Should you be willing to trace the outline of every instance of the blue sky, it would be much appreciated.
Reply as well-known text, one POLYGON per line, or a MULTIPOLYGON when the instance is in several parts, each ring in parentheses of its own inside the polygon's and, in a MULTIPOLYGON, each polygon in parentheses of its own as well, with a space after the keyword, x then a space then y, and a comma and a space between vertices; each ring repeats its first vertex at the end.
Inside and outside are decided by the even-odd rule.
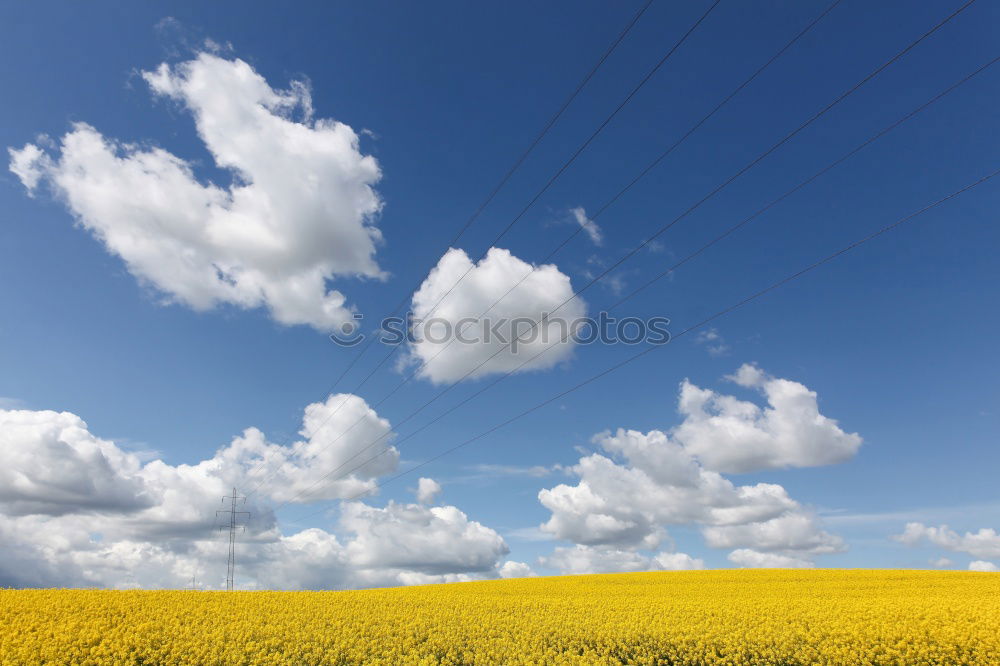
MULTIPOLYGON (((816 392, 820 413, 864 440, 857 452, 834 464, 773 466, 722 474, 736 485, 779 484, 819 529, 844 541, 838 552, 773 550, 820 566, 923 567, 946 554, 959 569, 985 557, 959 535, 997 526, 998 354, 997 184, 992 180, 710 325, 717 340, 690 335, 384 488, 368 505, 411 501, 420 475, 441 483, 439 506, 453 506, 504 539, 510 559, 555 574, 554 549, 574 547, 574 540, 538 530, 554 513, 539 501, 538 491, 581 482, 569 467, 599 448, 590 438, 604 430, 670 431, 685 420, 677 411, 681 381, 766 406, 761 392, 723 379, 747 363, 816 392), (952 529, 892 541, 911 522, 952 529)), ((376 159, 382 177, 370 184, 383 206, 368 222, 383 235, 373 254, 384 277, 337 275, 327 285, 341 291, 369 328, 426 279, 452 237, 639 8, 637 3, 378 3, 279 5, 222 3, 183 6, 149 3, 114 8, 73 5, 6 5, 0 23, 6 103, 0 106, 0 140, 14 151, 31 142, 59 157, 38 135, 59 139, 83 121, 109 140, 164 149, 191 165, 194 180, 227 188, 235 177, 214 158, 182 102, 152 92, 142 73, 186 62, 207 51, 226 64, 241 59, 275 91, 308 81, 314 117, 343 122, 358 134, 357 152, 376 159)), ((199 311, 134 273, 80 222, 52 182, 29 195, 16 173, 0 176, 0 393, 8 410, 70 412, 85 420, 88 433, 170 466, 198 464, 253 425, 277 445, 295 440, 306 404, 320 402, 356 352, 334 345, 316 325, 280 323, 267 308, 222 303, 199 311)), ((622 307, 629 315, 669 317, 676 332, 995 169, 997 66, 993 66, 622 307)), ((874 4, 845 0, 598 220, 604 242, 598 246, 581 233, 551 261, 576 288, 678 214, 958 7, 954 2, 874 4)), ((827 2, 722 3, 497 245, 525 263, 539 262, 575 228, 573 209, 595 210, 825 8, 827 2)), ((624 265, 582 296, 593 315, 641 283, 996 56, 997 6, 981 1, 974 4, 624 265)), ((655 2, 456 246, 475 259, 709 4, 655 2)), ((622 344, 571 349, 556 367, 516 374, 399 447, 399 472, 601 371, 637 350, 622 344)), ((710 547, 696 522, 665 525, 673 545, 601 544, 620 553, 684 552, 710 566, 734 566, 725 547, 710 547)), ((337 501, 284 506, 272 527, 289 536, 311 526, 336 532, 337 501)), ((419 407, 441 385, 418 377, 376 410, 393 425, 419 407)), ((484 385, 482 379, 464 382, 398 431, 400 437, 484 385)), ((370 405, 382 399, 404 376, 389 363, 356 393, 370 405)), ((369 350, 336 389, 350 392, 385 351, 369 350)), ((9 511, 10 528, 61 514, 9 511)), ((10 434, 4 447, 29 446, 10 434)))

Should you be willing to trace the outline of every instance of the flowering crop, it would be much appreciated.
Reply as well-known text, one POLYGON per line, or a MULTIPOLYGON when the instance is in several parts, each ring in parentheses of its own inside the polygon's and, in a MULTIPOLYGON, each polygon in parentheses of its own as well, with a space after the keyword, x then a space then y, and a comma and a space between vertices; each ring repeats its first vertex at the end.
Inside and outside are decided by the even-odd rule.
POLYGON ((0 663, 149 664, 517 664, 582 663, 695 664, 1000 664, 1000 575, 989 573, 853 570, 721 570, 553 577, 372 590, 332 592, 239 591, 235 592, 68 590, 0 590, 0 663))

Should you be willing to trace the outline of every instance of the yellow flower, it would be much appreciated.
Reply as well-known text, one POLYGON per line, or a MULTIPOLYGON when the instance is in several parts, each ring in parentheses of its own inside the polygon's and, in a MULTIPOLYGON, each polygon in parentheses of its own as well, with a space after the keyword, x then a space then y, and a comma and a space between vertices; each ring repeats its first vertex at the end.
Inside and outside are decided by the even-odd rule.
POLYGON ((386 664, 704 664, 708 665, 833 664, 1000 664, 1000 575, 960 572, 824 570, 723 570, 539 578, 345 592, 228 592, 69 590, 0 590, 0 664, 386 664))

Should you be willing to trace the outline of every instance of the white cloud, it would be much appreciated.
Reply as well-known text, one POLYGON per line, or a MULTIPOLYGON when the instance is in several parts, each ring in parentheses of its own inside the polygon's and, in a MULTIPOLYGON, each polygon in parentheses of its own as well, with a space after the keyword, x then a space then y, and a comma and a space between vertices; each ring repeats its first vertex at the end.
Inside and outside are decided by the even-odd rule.
POLYGON ((586 210, 582 207, 577 207, 570 210, 576 223, 584 230, 593 244, 597 246, 603 245, 603 235, 601 229, 594 221, 587 217, 586 210))
POLYGON ((365 569, 409 571, 429 575, 487 573, 495 569, 499 560, 509 552, 503 538, 493 530, 468 519, 466 515, 454 506, 427 507, 415 504, 401 504, 390 502, 383 510, 354 502, 342 506, 341 527, 356 535, 345 548, 351 562, 358 568, 365 569))
POLYGON ((952 551, 965 553, 977 558, 986 559, 1000 558, 1000 535, 993 528, 982 528, 977 532, 967 532, 961 535, 944 525, 937 527, 927 526, 919 522, 911 522, 906 525, 903 533, 890 537, 894 540, 909 546, 916 546, 925 541, 952 551))
POLYGON ((711 526, 702 529, 707 545, 717 548, 751 547, 756 550, 794 552, 814 554, 836 553, 845 550, 845 546, 841 538, 821 530, 813 516, 801 512, 786 514, 769 520, 741 525, 711 526))
POLYGON ((727 557, 733 563, 743 568, 810 568, 814 566, 810 561, 800 558, 772 553, 764 553, 749 549, 738 549, 730 553, 727 557))
POLYGON ((636 551, 605 547, 578 545, 570 547, 557 547, 550 556, 540 558, 541 565, 559 571, 563 574, 575 575, 579 574, 645 571, 649 569, 650 560, 636 551))
POLYGON ((442 491, 441 485, 433 479, 421 477, 418 481, 418 486, 416 496, 419 503, 424 504, 431 504, 435 502, 436 498, 442 491))
POLYGON ((10 159, 9 170, 19 178, 31 197, 39 183, 52 166, 50 159, 41 148, 33 144, 26 144, 21 150, 8 149, 10 159))
POLYGON ((726 379, 744 387, 761 387, 768 379, 768 375, 754 363, 744 363, 731 375, 727 375, 726 379))
POLYGON ((522 562, 512 561, 506 561, 499 569, 499 576, 506 579, 510 578, 533 577, 537 575, 528 564, 522 562))
POLYGON ((703 346, 711 356, 724 356, 730 352, 731 348, 715 328, 711 328, 699 332, 695 339, 696 343, 703 346))
POLYGON ((311 404, 305 408, 301 433, 305 438, 287 447, 269 443, 262 432, 255 428, 249 428, 220 454, 240 470, 240 485, 261 486, 261 492, 278 502, 293 500, 303 502, 350 497, 375 489, 374 478, 395 471, 399 458, 398 450, 390 445, 395 436, 388 421, 382 418, 360 397, 350 394, 330 395, 325 402, 311 404))
POLYGON ((195 164, 160 148, 122 142, 105 136, 87 123, 76 123, 51 156, 35 143, 10 151, 10 167, 31 194, 45 180, 83 226, 124 262, 136 279, 163 292, 168 299, 202 311, 225 303, 244 308, 267 307, 274 320, 286 325, 305 324, 326 331, 353 319, 342 292, 327 289, 327 281, 337 276, 383 277, 373 255, 381 236, 373 221, 383 206, 373 186, 381 176, 376 160, 359 152, 358 135, 348 126, 330 119, 312 119, 309 88, 295 81, 288 90, 275 90, 245 62, 202 53, 196 59, 173 66, 164 64, 142 76, 154 93, 177 101, 193 115, 198 133, 218 168, 226 171, 234 182, 220 187, 195 174, 195 164))
POLYGON ((580 574, 699 569, 704 569, 704 562, 700 559, 693 558, 686 554, 662 552, 650 557, 633 550, 604 546, 590 546, 577 544, 571 547, 557 547, 551 555, 540 559, 541 565, 557 570, 563 574, 575 575, 580 574))
POLYGON ((682 384, 678 408, 685 421, 671 433, 690 453, 696 456, 707 468, 726 473, 741 473, 773 468, 821 466, 843 462, 854 456, 863 441, 859 435, 845 433, 834 420, 819 413, 816 393, 797 382, 768 376, 757 367, 747 364, 741 367, 731 379, 742 386, 759 389, 767 399, 768 407, 762 408, 753 403, 700 388, 686 380, 682 384))
MULTIPOLYGON (((391 434, 390 425, 356 396, 338 394, 304 409, 303 432, 314 434, 289 447, 268 443, 260 431, 251 427, 212 457, 193 465, 170 465, 160 460, 142 462, 112 442, 95 437, 77 415, 50 411, 0 410, 0 537, 5 553, 0 560, 0 586, 110 586, 175 587, 188 585, 192 576, 218 588, 227 547, 213 528, 220 497, 235 485, 243 491, 264 480, 245 508, 252 513, 239 543, 238 584, 253 587, 312 588, 361 587, 496 578, 509 548, 498 533, 470 519, 456 507, 393 503, 379 509, 356 501, 343 504, 333 532, 314 528, 282 536, 272 510, 259 502, 265 498, 282 501, 358 451, 369 437, 391 434), (357 419, 361 425, 337 443, 329 437, 357 419), (273 466, 260 464, 266 454, 273 466)), ((320 482, 299 503, 323 497, 344 497, 373 487, 375 477, 395 471, 399 453, 390 447, 390 454, 341 480, 320 482)))
POLYGON ((664 526, 699 523, 718 525, 764 521, 798 509, 798 504, 789 498, 782 487, 772 484, 736 486, 717 473, 704 469, 683 448, 659 430, 647 433, 619 430, 616 434, 600 433, 593 440, 607 452, 624 458, 627 464, 619 464, 607 456, 596 453, 582 458, 572 470, 581 480, 576 486, 562 484, 539 492, 539 500, 553 515, 541 528, 558 538, 588 545, 619 545, 633 547, 655 548, 665 536, 664 526))
POLYGON ((569 301, 543 324, 538 324, 544 315, 551 314, 574 294, 569 278, 554 265, 532 266, 500 248, 491 248, 484 259, 475 265, 461 249, 449 249, 413 296, 411 310, 415 319, 426 323, 414 327, 415 340, 410 347, 410 362, 424 364, 419 374, 435 383, 454 382, 471 372, 472 378, 511 371, 525 364, 521 371, 546 369, 568 359, 575 345, 570 336, 573 322, 585 315, 586 306, 579 297, 569 301), (452 341, 456 330, 461 330, 463 340, 452 341), (524 363, 548 347, 538 359, 524 363), (514 347, 511 343, 518 336, 522 341, 514 347), (482 320, 477 319, 489 310, 482 320))
POLYGON ((79 417, 67 412, 16 410, 0 410, 0 509, 10 515, 38 513, 56 515, 74 511, 113 510, 123 512, 137 511, 148 507, 154 502, 138 474, 141 465, 136 457, 121 450, 112 443, 93 436, 79 417))
POLYGON ((944 557, 933 559, 932 558, 929 562, 931 565, 937 568, 948 568, 953 566, 954 562, 948 558, 944 557))
POLYGON ((653 559, 656 568, 664 570, 697 570, 704 569, 704 561, 699 558, 694 558, 687 554, 678 552, 670 553, 662 552, 655 555, 653 559))
POLYGON ((969 563, 968 568, 970 571, 983 572, 996 572, 1000 570, 994 563, 988 561, 976 560, 969 563))
MULTIPOLYGON (((552 513, 540 529, 556 538, 577 544, 577 550, 558 550, 552 556, 565 570, 578 570, 580 558, 602 556, 615 549, 633 553, 615 560, 636 567, 643 556, 634 551, 656 549, 667 536, 666 528, 676 525, 698 525, 709 547, 772 553, 803 562, 807 556, 844 551, 846 547, 842 539, 823 530, 816 517, 789 496, 782 486, 775 484, 736 485, 706 463, 702 454, 713 441, 730 449, 729 460, 741 459, 740 447, 749 442, 753 444, 755 464, 765 467, 788 464, 793 458, 787 452, 799 450, 812 454, 812 446, 790 441, 794 438, 837 427, 814 411, 816 396, 797 383, 770 378, 753 366, 744 366, 737 375, 741 382, 765 387, 773 404, 767 416, 755 405, 698 389, 686 381, 682 384, 680 400, 684 423, 668 432, 655 430, 645 433, 632 430, 599 433, 591 440, 603 451, 583 456, 569 471, 580 479, 575 485, 565 483, 539 491, 539 502, 552 513), (703 407, 692 408, 693 392, 700 393, 702 406, 707 399, 719 406, 719 419, 706 426, 703 407), (799 399, 785 400, 782 396, 790 393, 799 399)), ((808 458, 804 452, 793 460, 803 465, 808 458)), ((821 455, 812 456, 810 464, 820 464, 821 455)), ((749 463, 743 457, 741 469, 749 463)))

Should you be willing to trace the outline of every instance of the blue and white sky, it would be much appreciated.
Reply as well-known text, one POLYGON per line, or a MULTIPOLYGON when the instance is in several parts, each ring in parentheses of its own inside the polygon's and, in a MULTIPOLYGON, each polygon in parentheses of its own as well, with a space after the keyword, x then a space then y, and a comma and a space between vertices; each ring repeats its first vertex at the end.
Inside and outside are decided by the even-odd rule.
MULTIPOLYGON (((497 243, 495 239, 712 3, 655 0, 458 242, 449 243, 642 6, 642 2, 463 3, 139 4, 10 3, 0 8, 1 142, 9 151, 0 184, 0 585, 184 586, 224 584, 226 548, 213 524, 221 496, 236 486, 253 515, 238 544, 237 584, 246 587, 358 587, 558 573, 761 566, 996 568, 1000 563, 997 432, 1000 425, 997 182, 992 179, 741 308, 409 474, 407 470, 588 379, 645 347, 563 343, 517 370, 540 346, 515 355, 490 344, 408 344, 357 387, 389 349, 376 343, 335 383, 359 351, 332 343, 329 333, 359 315, 366 335, 401 301, 418 316, 476 317, 527 276, 492 313, 538 319, 956 10, 962 3, 843 0, 597 219, 591 215, 829 6, 829 2, 720 3, 497 243), (407 436, 512 370, 511 375, 412 436, 407 436), (413 417, 428 400, 486 360, 486 364, 413 417)), ((990 66, 615 310, 615 316, 667 317, 673 334, 996 170, 998 65, 990 66)), ((997 4, 978 0, 559 311, 560 317, 596 316, 637 287, 996 57, 997 4)))

